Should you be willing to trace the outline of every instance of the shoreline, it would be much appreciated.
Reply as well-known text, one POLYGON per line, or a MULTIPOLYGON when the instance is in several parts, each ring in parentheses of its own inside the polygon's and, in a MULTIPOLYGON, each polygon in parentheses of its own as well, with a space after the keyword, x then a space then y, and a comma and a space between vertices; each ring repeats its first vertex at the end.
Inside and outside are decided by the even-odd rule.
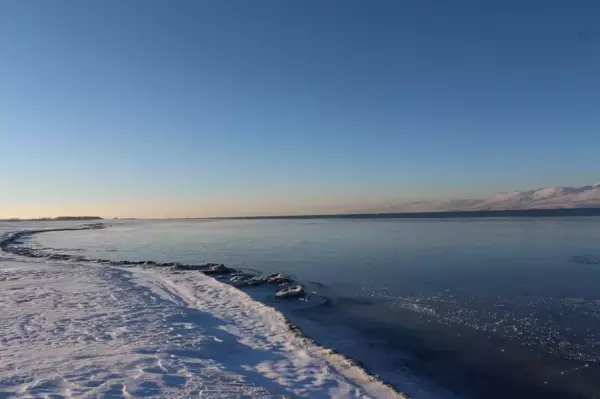
MULTIPOLYGON (((75 227, 59 228, 53 229, 25 230, 8 233, 0 241, 0 251, 8 254, 37 259, 45 259, 53 261, 68 261, 86 263, 90 263, 128 269, 136 266, 141 269, 160 270, 179 274, 189 272, 199 273, 221 285, 235 290, 245 295, 250 301, 275 313, 281 317, 289 333, 305 345, 317 349, 328 359, 338 372, 346 376, 351 375, 362 378, 364 382, 371 386, 369 390, 387 390, 386 397, 408 398, 405 393, 401 392, 391 383, 370 372, 361 362, 333 349, 328 349, 302 331, 300 327, 291 322, 281 311, 274 307, 256 300, 242 290, 242 286, 236 286, 220 280, 221 273, 210 273, 211 268, 217 264, 190 265, 173 262, 161 263, 150 260, 140 261, 117 261, 105 259, 92 259, 82 256, 58 253, 49 255, 37 250, 24 246, 25 240, 34 235, 52 232, 71 231, 80 231, 94 229, 103 229, 109 227, 106 223, 96 223, 75 227)), ((229 270, 226 274, 247 274, 239 270, 225 268, 229 270)))
MULTIPOLYGON (((578 376, 557 377, 559 372, 571 369, 569 364, 563 365, 558 358, 546 358, 546 352, 530 353, 502 337, 490 338, 483 332, 475 331, 442 318, 434 317, 406 308, 387 307, 380 301, 363 302, 337 296, 332 281, 320 286, 305 275, 288 282, 292 284, 306 283, 306 300, 284 300, 275 297, 277 284, 264 283, 263 278, 280 269, 294 276, 294 271, 276 262, 267 267, 237 262, 235 269, 212 263, 192 264, 198 257, 177 257, 177 252, 163 257, 160 252, 130 252, 124 247, 114 255, 85 248, 96 248, 95 239, 110 242, 111 232, 84 233, 78 249, 68 249, 70 240, 79 240, 69 234, 52 237, 37 239, 27 242, 27 235, 56 231, 76 231, 92 228, 103 228, 114 225, 102 223, 89 225, 69 224, 69 228, 49 229, 49 225, 30 225, 29 230, 10 235, 10 242, 0 244, 16 254, 44 260, 97 264, 130 270, 161 271, 172 276, 186 276, 204 281, 204 273, 224 289, 243 293, 256 303, 273 309, 286 319, 286 330, 292 330, 312 345, 330 349, 329 354, 341 354, 351 364, 402 395, 418 398, 488 397, 492 398, 546 396, 550 398, 584 398, 577 387, 569 386, 578 376), (239 276, 261 276, 261 285, 248 284, 241 287, 235 282, 239 276), (538 368, 539 356, 544 356, 544 364, 538 368), (162 262, 123 259, 146 259, 158 259, 162 262), (223 274, 220 270, 210 270, 216 266, 225 269, 223 274), (469 352, 477 346, 476 355, 469 352), (452 338, 457 333, 465 338, 452 338), (380 316, 369 317, 371 311, 380 316), (173 258, 185 263, 170 262, 173 258)), ((200 257, 204 262, 211 261, 211 257, 200 257)))

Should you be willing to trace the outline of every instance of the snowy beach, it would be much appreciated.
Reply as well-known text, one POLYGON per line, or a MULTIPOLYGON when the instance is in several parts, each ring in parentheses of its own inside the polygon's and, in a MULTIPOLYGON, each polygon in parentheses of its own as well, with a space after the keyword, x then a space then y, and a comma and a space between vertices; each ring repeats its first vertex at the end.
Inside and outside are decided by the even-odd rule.
POLYGON ((399 397, 390 388, 373 379, 338 355, 329 354, 320 347, 290 331, 285 319, 275 310, 253 301, 244 293, 200 273, 174 273, 167 270, 118 267, 2 257, 0 261, 0 359, 0 397, 193 397, 210 398, 357 397, 399 397))

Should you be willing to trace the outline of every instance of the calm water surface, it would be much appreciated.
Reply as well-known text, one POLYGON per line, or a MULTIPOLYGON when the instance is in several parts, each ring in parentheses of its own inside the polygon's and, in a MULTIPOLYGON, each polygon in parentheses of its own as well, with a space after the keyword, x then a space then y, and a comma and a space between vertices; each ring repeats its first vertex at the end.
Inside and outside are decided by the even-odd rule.
MULTIPOLYGON (((367 368, 415 396, 426 396, 419 387, 429 380, 445 388, 441 391, 444 396, 497 397, 600 397, 600 217, 562 217, 558 218, 350 219, 115 221, 109 229, 50 233, 34 236, 34 245, 65 253, 73 252, 90 257, 120 260, 147 260, 188 263, 217 262, 236 268, 247 268, 263 273, 280 272, 294 276, 309 286, 315 297, 322 298, 318 306, 302 308, 280 306, 285 315, 324 345, 338 349, 362 362, 367 368)), ((267 301, 258 292, 248 292, 257 299, 267 301)))

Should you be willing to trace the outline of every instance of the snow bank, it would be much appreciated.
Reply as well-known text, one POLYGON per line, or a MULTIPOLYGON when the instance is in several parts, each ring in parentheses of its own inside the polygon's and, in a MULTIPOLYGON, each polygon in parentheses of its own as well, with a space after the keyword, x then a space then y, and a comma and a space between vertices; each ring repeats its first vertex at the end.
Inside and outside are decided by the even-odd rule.
POLYGON ((28 260, 24 261, 4 258, 0 262, 0 396, 59 397, 143 397, 264 398, 299 397, 387 398, 400 397, 392 389, 372 378, 339 355, 332 354, 291 331, 285 318, 277 311, 254 301, 244 293, 198 272, 175 272, 164 269, 134 268, 28 260))

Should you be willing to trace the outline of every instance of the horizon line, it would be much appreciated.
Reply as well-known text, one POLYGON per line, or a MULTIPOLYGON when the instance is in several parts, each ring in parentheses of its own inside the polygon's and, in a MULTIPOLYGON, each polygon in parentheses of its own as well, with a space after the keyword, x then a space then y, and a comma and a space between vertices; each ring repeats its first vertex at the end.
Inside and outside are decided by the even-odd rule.
POLYGON ((0 218, 0 221, 8 222, 61 221, 83 221, 100 220, 104 221, 117 220, 145 220, 149 221, 156 220, 237 220, 260 219, 298 219, 321 218, 419 218, 436 217, 442 215, 452 215, 446 217, 466 217, 470 216, 477 217, 512 216, 515 214, 522 214, 522 216, 534 216, 538 215, 549 216, 562 216, 566 214, 580 214, 580 216, 600 216, 600 206, 594 206, 592 207, 557 208, 502 209, 490 210, 455 210, 412 212, 389 212, 355 213, 313 214, 291 215, 263 215, 229 216, 195 217, 161 218, 129 217, 116 217, 110 218, 98 216, 68 216, 33 218, 0 218))

